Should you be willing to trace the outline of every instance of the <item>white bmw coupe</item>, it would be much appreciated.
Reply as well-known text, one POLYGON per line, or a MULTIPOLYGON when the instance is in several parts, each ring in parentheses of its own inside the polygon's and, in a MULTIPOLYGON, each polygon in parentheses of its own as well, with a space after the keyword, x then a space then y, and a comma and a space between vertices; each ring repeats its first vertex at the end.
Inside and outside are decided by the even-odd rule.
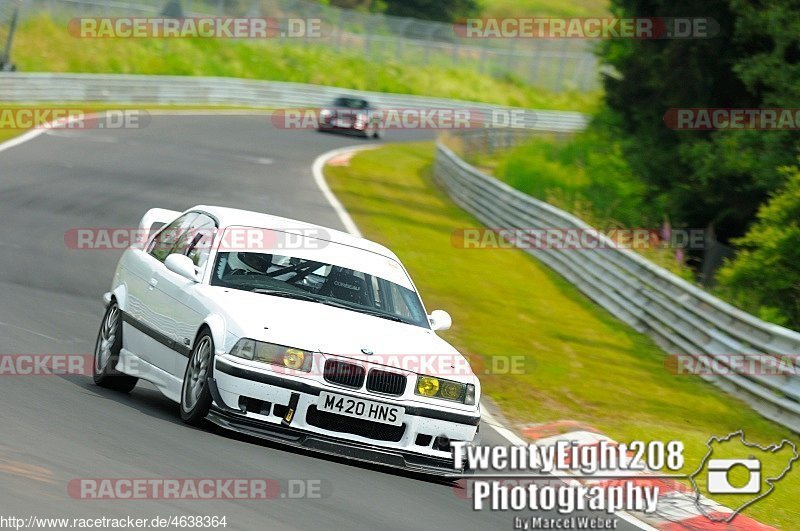
POLYGON ((450 316, 440 309, 427 314, 411 279, 394 253, 379 244, 338 231, 285 218, 221 207, 198 206, 184 212, 150 209, 141 220, 142 243, 126 250, 118 264, 110 291, 104 295, 106 309, 95 348, 94 381, 101 386, 129 393, 140 378, 151 382, 167 397, 179 403, 182 419, 195 426, 205 419, 223 428, 312 450, 387 465, 436 473, 444 468, 453 471, 452 443, 476 443, 480 412, 480 384, 463 356, 434 332, 450 328, 450 316))

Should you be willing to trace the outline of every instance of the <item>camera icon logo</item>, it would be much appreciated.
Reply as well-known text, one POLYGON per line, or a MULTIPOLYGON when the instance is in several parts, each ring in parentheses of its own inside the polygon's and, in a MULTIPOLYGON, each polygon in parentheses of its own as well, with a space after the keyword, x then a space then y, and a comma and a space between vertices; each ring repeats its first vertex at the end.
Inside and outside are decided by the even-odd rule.
POLYGON ((743 429, 724 436, 711 436, 706 443, 707 452, 696 470, 688 476, 694 493, 694 501, 699 512, 712 522, 721 523, 729 523, 744 509, 761 500, 773 492, 780 481, 792 470, 794 463, 800 461, 800 454, 796 444, 786 438, 777 443, 763 446, 746 440, 743 429), (739 504, 730 508, 730 512, 719 512, 719 505, 704 494, 711 495, 740 495, 734 498, 727 498, 723 502, 739 504), (697 477, 705 477, 707 480, 703 486, 698 485, 697 477))
POLYGON ((708 462, 708 475, 707 488, 709 493, 714 494, 756 494, 760 492, 761 488, 761 462, 757 459, 752 458, 748 459, 710 459, 708 462), (735 467, 743 466, 749 473, 749 477, 746 484, 740 487, 734 486, 730 479, 730 473, 735 467))

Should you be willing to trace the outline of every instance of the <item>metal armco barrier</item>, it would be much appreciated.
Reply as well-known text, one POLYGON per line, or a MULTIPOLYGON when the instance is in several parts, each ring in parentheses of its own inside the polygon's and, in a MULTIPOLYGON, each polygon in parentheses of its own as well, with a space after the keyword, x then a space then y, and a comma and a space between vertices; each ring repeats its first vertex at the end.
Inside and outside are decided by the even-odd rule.
POLYGON ((330 104, 337 95, 360 95, 379 108, 390 109, 416 108, 421 109, 466 109, 478 111, 488 117, 496 113, 500 121, 512 111, 522 116, 522 127, 533 130, 568 132, 579 130, 586 126, 586 116, 574 112, 530 110, 463 101, 410 95, 370 92, 310 84, 211 77, 118 75, 112 74, 76 74, 18 73, 14 74, 0 74, 0 101, 12 103, 73 102, 104 102, 116 104, 222 105, 279 108, 319 107, 330 104))
MULTIPOLYGON (((637 330, 650 336, 668 353, 709 357, 725 369, 703 377, 750 405, 756 411, 796 432, 800 432, 800 378, 795 374, 755 374, 763 371, 744 371, 727 356, 743 355, 749 358, 786 355, 790 356, 800 354, 800 333, 766 322, 735 308, 627 249, 615 248, 612 241, 598 233, 577 217, 527 195, 472 167, 440 142, 436 147, 435 178, 456 202, 488 227, 527 229, 589 229, 599 249, 526 249, 529 253, 563 276, 585 294, 617 317, 637 330)), ((504 139, 502 131, 490 130, 483 133, 504 139)))

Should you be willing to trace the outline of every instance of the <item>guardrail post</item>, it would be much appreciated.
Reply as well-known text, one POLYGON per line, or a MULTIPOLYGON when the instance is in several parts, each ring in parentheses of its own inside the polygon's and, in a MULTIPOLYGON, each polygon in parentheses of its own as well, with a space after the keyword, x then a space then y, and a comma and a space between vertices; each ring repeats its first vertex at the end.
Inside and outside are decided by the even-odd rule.
POLYGON ((364 55, 369 58, 372 50, 372 32, 373 30, 371 26, 367 25, 366 30, 366 37, 364 41, 364 55))
POLYGON ((402 29, 399 30, 399 34, 395 40, 395 57, 398 62, 402 60, 405 36, 405 32, 413 21, 413 19, 404 19, 401 23, 402 29))
POLYGON ((182 7, 181 0, 168 0, 162 11, 162 16, 173 18, 184 18, 184 12, 182 7))
POLYGON ((424 57, 424 64, 430 64, 430 57, 431 49, 434 45, 434 36, 436 29, 435 25, 430 25, 428 29, 427 37, 425 42, 424 57))
POLYGON ((350 20, 350 11, 342 9, 337 10, 339 13, 338 20, 336 24, 335 50, 339 51, 341 49, 344 31, 346 26, 350 20))
POLYGON ((561 54, 558 67, 558 71, 555 82, 554 92, 559 93, 564 90, 564 79, 565 63, 567 59, 568 55, 568 39, 562 39, 561 54))

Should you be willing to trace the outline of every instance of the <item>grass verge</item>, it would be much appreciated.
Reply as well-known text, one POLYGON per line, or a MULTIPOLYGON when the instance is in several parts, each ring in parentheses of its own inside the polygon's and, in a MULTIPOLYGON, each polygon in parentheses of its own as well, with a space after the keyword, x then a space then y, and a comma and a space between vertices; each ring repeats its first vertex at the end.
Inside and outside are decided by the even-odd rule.
POLYGON ((598 105, 600 93, 552 93, 512 78, 499 79, 470 70, 455 68, 445 64, 424 66, 403 64, 389 60, 377 61, 358 53, 321 46, 281 42, 277 40, 255 41, 220 39, 145 39, 77 38, 68 34, 66 22, 57 22, 44 14, 21 23, 14 45, 13 58, 21 71, 140 74, 232 77, 309 83, 353 89, 443 97, 521 107, 592 112, 598 105))
MULTIPOLYGON (((625 326, 579 293, 574 287, 520 250, 462 250, 451 246, 452 230, 481 225, 449 200, 430 178, 434 149, 430 142, 387 146, 355 155, 349 166, 326 167, 327 180, 366 237, 380 242, 397 252, 410 271, 429 308, 445 308, 453 315, 454 328, 442 335, 469 357, 474 367, 489 366, 493 355, 524 356, 527 369, 518 374, 479 374, 485 390, 515 423, 531 423, 570 418, 590 424, 618 441, 643 440, 682 440, 686 445, 686 474, 695 470, 706 452, 705 443, 711 435, 724 435, 743 428, 749 440, 765 445, 787 438, 796 442, 797 436, 758 415, 745 404, 729 396, 699 378, 672 374, 666 367, 664 354, 646 337, 625 326)), ((800 511, 794 498, 800 490, 800 474, 795 470, 765 499, 746 509, 744 513, 769 524, 792 530, 800 520, 800 511)), ((785 455, 764 456, 764 469, 779 468, 785 455)), ((722 503, 736 507, 736 499, 717 498, 722 503)))

